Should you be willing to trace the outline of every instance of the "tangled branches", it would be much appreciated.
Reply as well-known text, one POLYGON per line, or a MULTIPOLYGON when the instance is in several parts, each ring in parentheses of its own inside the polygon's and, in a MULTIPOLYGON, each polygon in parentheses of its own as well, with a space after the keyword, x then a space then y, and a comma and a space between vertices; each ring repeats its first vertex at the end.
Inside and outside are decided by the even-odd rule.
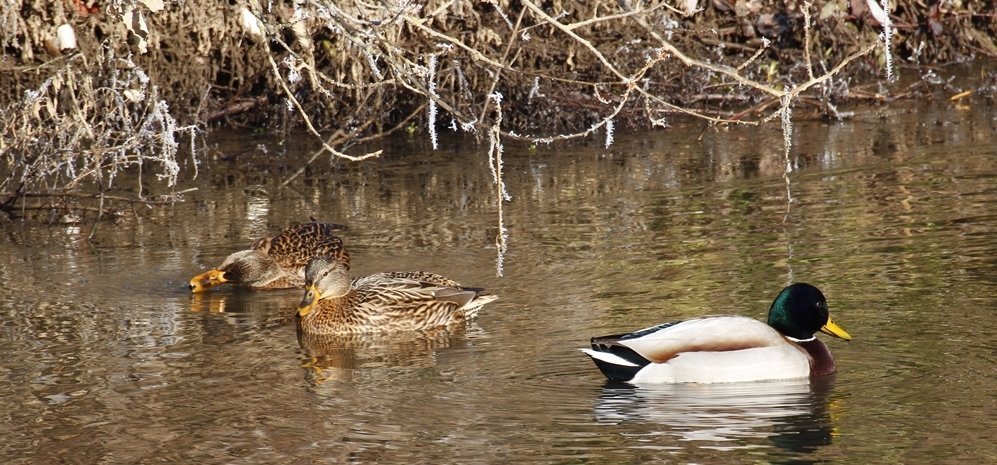
MULTIPOLYGON (((673 114, 690 115, 716 125, 761 124, 780 119, 788 134, 790 107, 803 103, 835 116, 835 103, 854 94, 846 67, 876 70, 879 62, 889 62, 889 42, 913 67, 943 54, 927 34, 972 42, 962 48, 995 55, 993 14, 981 9, 982 0, 924 9, 912 0, 786 1, 730 0, 595 0, 588 3, 568 0, 410 1, 261 0, 164 2, 157 0, 77 0, 45 3, 32 0, 1 0, 0 37, 7 62, 0 64, 1 94, 8 103, 2 113, 0 208, 8 212, 46 206, 25 201, 33 195, 75 194, 104 196, 122 168, 154 165, 175 200, 176 133, 183 124, 300 122, 322 144, 309 163, 324 155, 356 162, 380 153, 349 153, 352 146, 402 130, 422 129, 435 147, 443 130, 546 143, 599 135, 609 147, 616 127, 665 127, 673 114), (70 59, 62 54, 62 33, 75 31, 80 49, 70 59), (501 125, 496 120, 494 95, 503 95, 501 125)), ((145 189, 139 186, 130 199, 150 201, 145 189)))
MULTIPOLYGON (((848 90, 834 81, 844 67, 876 51, 876 39, 856 47, 831 65, 828 53, 811 54, 811 4, 798 5, 802 28, 760 40, 757 47, 741 46, 740 53, 731 53, 697 28, 691 16, 701 11, 680 11, 661 1, 630 2, 628 8, 606 0, 583 6, 578 2, 493 1, 484 3, 437 1, 422 5, 407 1, 353 2, 348 7, 329 0, 308 0, 296 4, 292 12, 244 10, 261 25, 262 42, 277 43, 285 59, 270 58, 272 71, 291 107, 317 136, 312 120, 343 104, 354 111, 338 114, 347 134, 386 134, 402 126, 385 126, 418 118, 426 121, 429 140, 437 141, 437 129, 485 131, 493 126, 486 118, 489 98, 496 90, 506 97, 507 119, 502 136, 542 143, 585 137, 602 130, 610 142, 615 120, 641 126, 665 126, 667 115, 679 113, 701 118, 715 124, 756 124, 776 118, 786 105, 815 88, 822 89, 813 100, 828 103, 848 90), (799 54, 780 37, 797 34, 807 44, 799 54), (321 97, 310 105, 299 102, 298 95, 307 94, 321 97)), ((348 156, 325 144, 325 151, 351 160, 376 155, 348 156)))
POLYGON ((123 203, 127 205, 164 203, 179 200, 180 194, 175 188, 180 168, 178 163, 179 143, 176 139, 179 133, 195 131, 192 126, 180 127, 169 112, 169 107, 144 71, 128 57, 119 58, 107 47, 97 63, 87 63, 83 55, 71 56, 59 71, 49 77, 36 89, 28 91, 23 98, 0 111, 0 210, 11 216, 23 216, 39 211, 59 214, 54 220, 77 222, 88 212, 98 218, 125 213, 109 205, 123 203), (108 195, 121 174, 130 168, 138 171, 131 196, 108 195), (151 187, 142 183, 149 171, 168 190, 151 196, 151 187))
MULTIPOLYGON (((424 120, 432 146, 437 148, 441 110, 452 131, 486 132, 490 142, 488 156, 495 180, 498 220, 496 273, 501 277, 507 242, 502 206, 508 199, 502 179, 502 137, 548 143, 589 136, 602 130, 607 148, 612 144, 616 120, 642 120, 653 126, 665 126, 667 114, 682 113, 717 124, 758 124, 781 116, 787 161, 787 201, 791 201, 789 186, 790 112, 795 99, 811 89, 823 85, 825 104, 831 109, 829 84, 848 64, 875 51, 878 43, 874 40, 829 66, 821 59, 822 74, 815 74, 811 45, 810 3, 803 4, 804 65, 783 76, 757 72, 757 62, 774 44, 765 38, 747 59, 725 54, 697 59, 691 37, 672 38, 683 31, 677 21, 697 11, 678 11, 664 2, 595 2, 594 10, 572 2, 546 2, 544 7, 531 0, 469 4, 465 2, 432 2, 422 7, 406 1, 370 3, 354 2, 350 8, 328 0, 308 0, 299 4, 285 22, 259 9, 244 12, 265 42, 276 41, 287 54, 282 69, 269 54, 273 77, 312 134, 320 136, 311 120, 315 116, 295 97, 306 85, 333 103, 346 94, 353 102, 374 102, 374 112, 353 111, 349 124, 355 128, 371 128, 380 136, 393 130, 378 127, 385 107, 409 108, 408 121, 426 108, 424 120), (686 84, 703 93, 708 87, 755 104, 753 110, 730 115, 718 108, 694 108, 684 94, 686 84), (502 102, 510 102, 520 118, 504 124, 502 102), (578 126, 578 120, 589 120, 586 129, 552 133, 554 128, 578 126), (583 117, 557 120, 564 109, 583 117), (283 30, 292 31, 293 46, 278 33, 283 30), (315 47, 316 31, 321 31, 319 48, 315 47), (324 69, 342 71, 331 77, 324 69), (772 105, 778 108, 753 117, 772 105), (514 2, 519 10, 508 15, 514 2)), ((328 140, 312 159, 327 151, 334 157, 356 160, 378 155, 350 156, 336 150, 328 140)))

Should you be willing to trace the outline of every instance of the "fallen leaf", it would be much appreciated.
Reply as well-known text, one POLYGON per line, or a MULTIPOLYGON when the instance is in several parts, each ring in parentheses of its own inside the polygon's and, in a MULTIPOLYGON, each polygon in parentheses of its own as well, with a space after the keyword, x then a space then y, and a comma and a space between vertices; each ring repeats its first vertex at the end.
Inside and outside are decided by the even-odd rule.
POLYGON ((128 7, 122 17, 127 29, 137 38, 137 46, 139 49, 140 53, 145 54, 147 50, 148 28, 144 16, 141 11, 136 11, 128 7))

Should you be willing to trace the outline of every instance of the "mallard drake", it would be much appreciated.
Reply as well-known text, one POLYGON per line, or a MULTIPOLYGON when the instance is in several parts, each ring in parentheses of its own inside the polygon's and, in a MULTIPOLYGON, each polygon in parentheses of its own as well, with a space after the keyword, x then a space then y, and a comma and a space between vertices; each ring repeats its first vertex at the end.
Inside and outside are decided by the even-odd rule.
POLYGON ((815 337, 817 330, 845 340, 851 340, 851 336, 831 320, 824 295, 815 286, 797 282, 783 289, 770 307, 767 324, 751 318, 740 316, 713 316, 666 323, 625 334, 591 338, 591 349, 582 349, 609 380, 626 382, 709 383, 754 381, 799 378, 829 374, 835 372, 835 362, 827 346, 815 337))
POLYGON ((305 268, 310 259, 319 255, 334 257, 349 268, 349 254, 344 248, 342 239, 334 234, 337 230, 345 229, 340 225, 322 223, 313 219, 310 222, 290 227, 272 237, 263 237, 253 242, 249 249, 236 252, 228 256, 219 267, 193 277, 189 282, 189 288, 195 293, 204 291, 219 284, 230 283, 254 289, 274 289, 303 288, 305 281, 305 268))
POLYGON ((495 295, 483 294, 483 289, 466 287, 448 278, 429 272, 397 272, 379 273, 350 280, 347 267, 340 261, 326 257, 312 258, 306 269, 307 290, 297 313, 299 330, 310 334, 331 334, 423 330, 445 327, 474 317, 482 306, 497 299, 495 295))

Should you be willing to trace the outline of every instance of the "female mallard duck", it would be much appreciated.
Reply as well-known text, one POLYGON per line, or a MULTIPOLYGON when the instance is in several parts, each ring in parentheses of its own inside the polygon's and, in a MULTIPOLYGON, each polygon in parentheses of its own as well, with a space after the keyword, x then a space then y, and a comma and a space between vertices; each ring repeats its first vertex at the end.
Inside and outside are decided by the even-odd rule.
POLYGON ((592 349, 583 349, 610 380, 630 382, 707 383, 754 381, 799 378, 829 374, 835 372, 835 363, 827 346, 814 336, 819 331, 850 341, 851 336, 831 320, 825 298, 817 288, 809 284, 797 283, 784 288, 770 307, 767 325, 752 318, 737 316, 704 317, 662 324, 626 334, 592 338, 592 349))
POLYGON ((310 262, 306 271, 307 289, 298 312, 298 327, 302 332, 314 334, 333 334, 417 330, 426 330, 443 327, 473 318, 482 306, 497 299, 497 296, 482 293, 483 289, 465 287, 443 276, 426 272, 399 272, 379 273, 350 280, 347 267, 340 261, 318 256, 310 262))
POLYGON ((305 267, 311 258, 319 255, 332 256, 349 267, 349 255, 343 246, 342 238, 333 235, 335 231, 345 229, 340 225, 322 223, 312 219, 310 222, 293 226, 272 237, 263 237, 253 242, 249 249, 233 253, 227 257, 219 267, 200 274, 190 280, 189 287, 195 294, 222 283, 231 283, 254 289, 274 289, 303 288, 305 281, 305 267))

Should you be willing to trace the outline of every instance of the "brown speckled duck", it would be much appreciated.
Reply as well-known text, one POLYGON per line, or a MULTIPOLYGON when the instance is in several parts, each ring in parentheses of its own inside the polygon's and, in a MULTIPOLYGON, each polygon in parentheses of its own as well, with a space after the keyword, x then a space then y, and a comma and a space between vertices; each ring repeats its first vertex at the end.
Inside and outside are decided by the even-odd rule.
POLYGON ((219 267, 193 277, 189 283, 189 288, 195 293, 204 291, 219 284, 231 283, 253 289, 276 289, 303 288, 305 283, 305 267, 314 256, 329 256, 349 267, 349 254, 344 248, 342 239, 334 234, 337 230, 345 229, 340 225, 322 223, 312 219, 310 222, 290 227, 272 237, 263 237, 253 242, 249 249, 236 252, 228 256, 219 267))
POLYGON ((483 289, 465 287, 448 278, 429 272, 397 272, 379 273, 350 280, 347 267, 337 259, 326 257, 316 257, 310 262, 306 271, 307 290, 298 311, 298 326, 300 331, 313 334, 332 334, 426 330, 457 324, 474 317, 482 306, 497 299, 495 295, 483 294, 483 289))

